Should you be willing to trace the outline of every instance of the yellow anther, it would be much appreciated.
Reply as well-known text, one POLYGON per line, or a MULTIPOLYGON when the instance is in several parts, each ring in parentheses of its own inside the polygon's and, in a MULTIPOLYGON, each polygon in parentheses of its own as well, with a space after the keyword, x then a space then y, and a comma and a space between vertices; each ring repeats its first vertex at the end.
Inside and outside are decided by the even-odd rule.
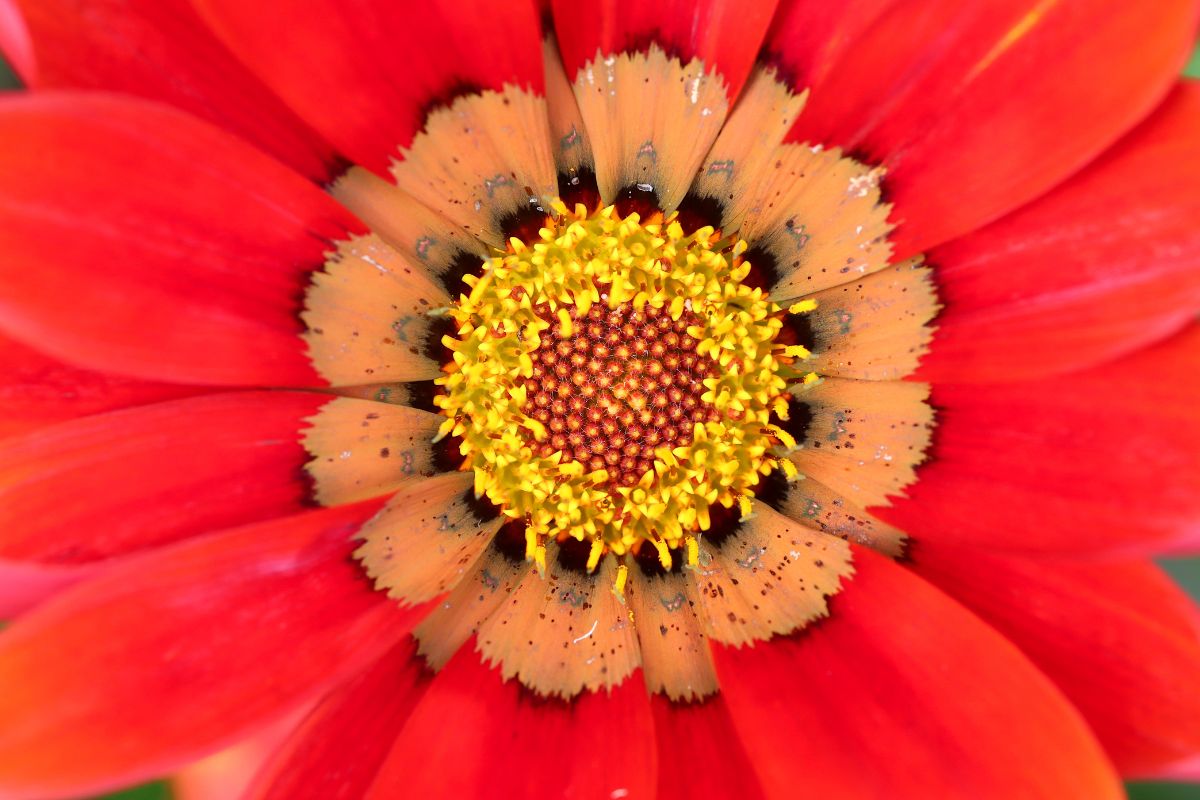
POLYGON ((651 542, 657 551, 660 565, 667 571, 671 570, 673 565, 673 561, 670 548, 667 542, 659 539, 652 539, 651 542))
POLYGON ((790 357, 802 359, 806 359, 811 356, 811 352, 805 347, 801 345, 789 345, 784 348, 784 355, 790 357))
POLYGON ((794 314, 808 313, 815 310, 818 306, 817 300, 811 298, 797 302, 788 307, 789 313, 794 314))
POLYGON ((685 536, 686 554, 686 565, 691 568, 697 567, 699 559, 699 546, 697 538, 693 535, 685 536))
POLYGON ((741 521, 750 520, 754 516, 753 509, 753 504, 751 498, 746 495, 739 495, 737 500, 739 507, 741 521))
POLYGON ((617 569, 616 577, 612 589, 613 593, 623 605, 625 601, 625 588, 628 578, 628 567, 624 564, 620 564, 617 569))
POLYGON ((792 482, 799 478, 799 473, 797 467, 790 459, 784 458, 776 461, 776 466, 782 470, 787 481, 792 482))
POLYGON ((772 426, 772 429, 776 436, 784 446, 790 450, 796 448, 797 443, 794 437, 786 430, 778 426, 772 426))
POLYGON ((598 565, 601 557, 604 553, 605 547, 603 540, 599 539, 592 540, 586 566, 587 572, 590 573, 594 571, 598 565))

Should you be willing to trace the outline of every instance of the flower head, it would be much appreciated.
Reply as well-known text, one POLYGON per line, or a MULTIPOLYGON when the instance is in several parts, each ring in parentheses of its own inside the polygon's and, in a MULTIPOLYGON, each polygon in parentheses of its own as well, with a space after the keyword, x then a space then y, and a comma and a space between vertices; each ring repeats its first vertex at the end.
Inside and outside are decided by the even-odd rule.
POLYGON ((16 619, 0 641, 0 796, 67 797, 162 774, 277 723, 286 736, 254 777, 248 797, 1117 796, 1117 776, 1174 769, 1200 752, 1200 651, 1193 606, 1144 558, 1196 544, 1200 419, 1196 412, 1200 92, 1175 78, 1198 17, 1194 0, 1143 8, 1102 2, 737 3, 600 4, 318 2, 301 16, 285 3, 214 0, 96 3, 82 19, 65 0, 0 5, 0 43, 34 89, 0 102, 0 355, 7 372, 0 386, 0 602, 16 619))

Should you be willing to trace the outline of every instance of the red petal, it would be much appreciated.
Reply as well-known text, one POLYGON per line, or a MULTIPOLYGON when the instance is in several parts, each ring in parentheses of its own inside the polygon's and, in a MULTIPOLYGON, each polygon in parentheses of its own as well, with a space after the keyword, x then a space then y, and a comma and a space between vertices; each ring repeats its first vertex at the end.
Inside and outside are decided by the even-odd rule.
POLYGON ((798 635, 739 650, 716 648, 718 667, 733 719, 771 797, 893 798, 969 797, 974 798, 1115 798, 1124 796, 1110 764, 1075 709, 1008 641, 931 586, 874 552, 855 548, 857 574, 830 602, 832 616, 798 635))
POLYGON ((0 794, 14 799, 85 794, 163 774, 180 764, 235 741, 370 663, 404 634, 414 619, 367 585, 351 556, 351 534, 379 505, 374 504, 321 511, 226 532, 137 558, 58 597, 0 634, 0 684, 21 689, 0 693, 0 794))
POLYGON ((368 670, 323 700, 258 774, 245 796, 245 800, 357 800, 364 797, 393 742, 428 684, 422 661, 416 657, 413 638, 406 638, 368 670))
MULTIPOLYGON (((889 198, 895 203, 894 218, 904 223, 894 236, 898 260, 967 232, 1042 194, 1083 165, 1149 113, 1168 91, 1191 50, 1198 12, 1196 0, 1164 0, 1150 5, 1122 0, 1081 0, 1069 3, 1028 0, 1000 3, 964 3, 959 0, 899 0, 865 26, 850 19, 855 4, 840 5, 847 17, 831 28, 853 39, 834 51, 842 57, 825 73, 814 74, 799 50, 805 38, 788 39, 786 28, 775 30, 767 48, 779 52, 783 65, 810 79, 811 95, 791 138, 844 146, 888 167, 889 198)), ((866 3, 868 13, 878 13, 878 4, 866 3)))
POLYGON ((932 251, 928 259, 936 266, 940 298, 945 305, 930 352, 918 376, 929 381, 1020 380, 1092 365, 1133 351, 1186 325, 1200 306, 1200 162, 1195 147, 1200 138, 1200 82, 1181 83, 1154 116, 1095 163, 1052 193, 988 227, 932 251))
POLYGON ((772 21, 765 46, 764 60, 783 72, 782 77, 797 89, 820 85, 826 80, 831 70, 850 54, 850 47, 899 0, 843 0, 837 3, 822 2, 818 0, 780 0, 779 7, 772 21))
POLYGON ((307 713, 303 710, 285 716, 249 738, 194 762, 174 772, 170 780, 171 798, 175 800, 229 800, 233 798, 243 798, 256 774, 305 717, 307 713))
POLYGON ((725 698, 719 694, 697 703, 673 703, 661 694, 655 694, 651 697, 660 766, 656 800, 690 800, 707 797, 757 800, 765 796, 754 769, 754 761, 744 748, 735 728, 725 698))
POLYGON ((0 620, 12 619, 49 597, 82 580, 95 571, 91 566, 63 567, 5 561, 0 561, 0 620))
POLYGON ((1081 564, 994 556, 975 549, 916 545, 911 550, 912 568, 960 601, 1016 644, 1060 689, 1085 716, 1122 774, 1146 774, 1200 752, 1200 642, 1197 634, 1195 605, 1158 568, 1147 562, 1081 564))
POLYGON ((529 797, 632 798, 652 797, 657 776, 651 711, 641 679, 628 679, 609 694, 586 692, 570 704, 558 699, 540 699, 514 681, 502 682, 498 672, 483 665, 473 647, 463 647, 436 677, 395 742, 367 799, 388 800, 402 795, 432 800, 482 797, 515 798, 529 797))
POLYGON ((199 388, 135 380, 74 367, 40 353, 14 340, 0 335, 0 438, 26 432, 59 422, 87 415, 191 395, 203 391, 199 388))
POLYGON ((607 55, 629 51, 644 51, 652 41, 685 63, 694 58, 700 59, 723 76, 731 99, 736 97, 748 75, 779 0, 662 0, 653 4, 633 0, 609 0, 583 3, 572 0, 553 0, 553 9, 556 31, 568 79, 573 81, 579 70, 600 53, 607 55))
POLYGON ((91 417, 62 424, 7 441, 0 453, 0 558, 40 562, 45 565, 77 564, 101 559, 214 530, 296 512, 308 503, 308 487, 302 467, 309 458, 298 439, 303 424, 329 397, 302 393, 247 392, 209 395, 91 417))
POLYGON ((501 88, 506 84, 531 87, 540 94, 543 86, 540 27, 535 3, 524 1, 498 3, 485 0, 430 0, 420 3, 397 3, 384 0, 310 0, 299 14, 291 0, 195 0, 195 4, 233 51, 317 130, 355 162, 381 173, 420 130, 429 109, 462 93, 501 88))
POLYGON ((935 386, 931 402, 940 411, 929 463, 918 469, 918 479, 892 507, 875 509, 876 515, 922 541, 986 547, 1018 552, 1075 552, 1115 550, 1129 554, 1154 553, 1200 545, 1200 329, 1194 326, 1187 332, 1108 367, 1036 381, 985 386, 964 384, 935 386))
MULTIPOLYGON (((0 438, 27 432, 81 416, 183 396, 200 391, 192 387, 138 381, 72 367, 48 357, 11 339, 0 336, 0 438)), ((50 596, 92 574, 91 567, 67 567, 0 561, 0 620, 13 618, 50 596)))
POLYGON ((33 43, 30 38, 29 31, 15 0, 0 0, 0 53, 12 68, 27 81, 34 71, 33 43))
POLYGON ((332 241, 361 226, 330 197, 265 155, 225 133, 172 109, 116 96, 22 92, 0 102, 4 146, 0 154, 0 306, 0 325, 13 335, 71 363, 146 378, 199 383, 247 385, 313 385, 318 381, 305 353, 298 315, 309 273, 323 264, 332 241))
MULTIPOLYGON (((328 146, 240 64, 204 25, 187 0, 0 0, 0 30, 5 15, 22 16, 27 35, 25 57, 16 61, 26 83, 34 88, 76 88, 110 90, 166 102, 225 128, 268 151, 315 181, 326 183, 339 171, 339 160, 328 146)), ((0 32, 0 45, 8 53, 11 47, 0 32)))
POLYGON ((1154 777, 1158 779, 1185 782, 1200 783, 1200 755, 1171 765, 1154 777))

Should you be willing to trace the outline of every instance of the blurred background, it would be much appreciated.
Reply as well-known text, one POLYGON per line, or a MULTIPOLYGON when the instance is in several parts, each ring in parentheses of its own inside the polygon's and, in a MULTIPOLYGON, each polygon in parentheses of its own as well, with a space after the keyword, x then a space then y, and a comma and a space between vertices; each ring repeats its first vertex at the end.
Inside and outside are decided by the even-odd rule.
MULTIPOLYGON (((1200 785, 1163 783, 1157 782, 1138 782, 1128 784, 1130 800, 1200 800, 1200 785)), ((1200 600, 1200 558, 1165 560, 1161 564, 1192 596, 1200 600)), ((95 800, 173 800, 174 795, 166 782, 157 782, 124 792, 110 795, 95 800)), ((1 58, 0 61, 0 90, 18 90, 22 86, 1 58)), ((1200 48, 1198 46, 1185 70, 1185 74, 1200 79, 1200 48)))

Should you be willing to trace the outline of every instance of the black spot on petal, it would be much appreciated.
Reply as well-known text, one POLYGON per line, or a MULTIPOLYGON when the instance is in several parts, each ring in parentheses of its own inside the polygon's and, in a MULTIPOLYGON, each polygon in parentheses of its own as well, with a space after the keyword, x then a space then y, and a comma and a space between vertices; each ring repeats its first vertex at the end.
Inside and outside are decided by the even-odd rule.
POLYGON ((431 380, 410 382, 405 384, 408 394, 408 402, 405 404, 417 409, 440 414, 440 410, 435 404, 433 399, 443 391, 431 380))
POLYGON ((707 225, 719 230, 724 213, 724 206, 716 197, 702 196, 688 193, 677 209, 679 216, 678 220, 685 233, 690 234, 707 225))
POLYGON ((525 561, 526 536, 526 522, 519 520, 511 520, 503 524, 492 541, 491 546, 498 552, 513 563, 521 563, 525 561))
POLYGON ((576 204, 583 204, 590 212, 600 208, 601 199, 594 171, 587 169, 582 169, 573 174, 560 173, 558 177, 559 196, 568 209, 573 210, 576 204))
POLYGON ((448 436, 431 445, 432 456, 431 461, 433 470, 438 473, 456 471, 462 466, 464 458, 461 454, 460 449, 462 442, 461 438, 453 436, 448 436))
POLYGON ((810 428, 814 419, 814 414, 811 404, 802 401, 795 397, 790 397, 788 401, 788 419, 779 421, 780 427, 795 438, 798 443, 802 443, 807 440, 810 428))
POLYGON ((785 500, 790 490, 790 486, 785 475, 782 470, 777 468, 761 480, 755 491, 755 496, 760 500, 776 508, 785 500))
POLYGON ((490 522, 500 516, 501 511, 500 507, 490 501, 486 496, 476 497, 472 487, 465 491, 462 499, 463 503, 474 518, 480 523, 490 522))
POLYGON ((530 204, 511 213, 499 221, 499 227, 503 234, 506 242, 511 237, 515 237, 526 243, 537 241, 540 237, 539 233, 540 229, 551 225, 546 209, 532 198, 530 204))
POLYGON ((590 554, 591 546, 590 540, 578 540, 572 537, 568 537, 559 543, 557 561, 563 568, 576 573, 586 573, 587 561, 590 554))
POLYGON ((760 245, 754 245, 743 254, 742 259, 750 264, 750 270, 742 283, 750 288, 760 288, 767 292, 777 283, 781 275, 776 258, 764 247, 760 245))
POLYGON ((438 277, 440 283, 453 298, 466 289, 463 279, 466 275, 478 274, 482 271, 483 262, 477 255, 464 251, 459 251, 454 257, 450 264, 438 277))
POLYGON ((626 217, 633 213, 639 214, 640 219, 645 220, 654 214, 661 212, 661 203, 655 190, 644 183, 625 187, 618 192, 614 202, 620 217, 626 217))
POLYGON ((452 358, 452 352, 441 342, 444 336, 454 337, 455 329, 453 320, 447 316, 430 317, 427 331, 422 346, 422 354, 439 364, 447 364, 452 358))
POLYGON ((704 541, 719 549, 739 532, 742 526, 740 509, 735 505, 729 509, 717 503, 709 507, 710 528, 702 534, 704 541))

